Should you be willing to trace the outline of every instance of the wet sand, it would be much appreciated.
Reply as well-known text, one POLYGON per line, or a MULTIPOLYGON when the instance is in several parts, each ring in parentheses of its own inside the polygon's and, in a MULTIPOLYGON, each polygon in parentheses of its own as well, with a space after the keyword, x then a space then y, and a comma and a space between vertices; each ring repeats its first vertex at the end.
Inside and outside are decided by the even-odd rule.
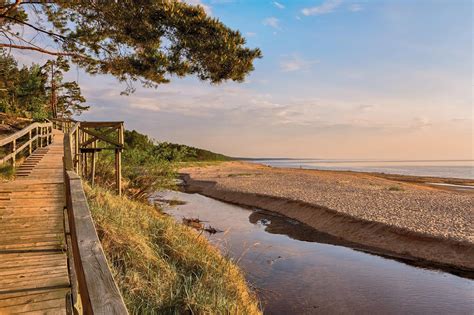
MULTIPOLYGON (((474 193, 470 191, 460 191, 423 184, 429 178, 421 178, 376 174, 348 172, 271 168, 266 166, 242 162, 227 162, 210 166, 185 168, 180 171, 184 174, 188 189, 220 200, 276 212, 305 223, 321 231, 354 243, 363 245, 383 254, 412 260, 422 265, 435 265, 440 267, 455 268, 463 272, 472 273, 474 269, 474 238, 473 217, 474 193)), ((469 184, 469 181, 457 180, 455 184, 469 184)))

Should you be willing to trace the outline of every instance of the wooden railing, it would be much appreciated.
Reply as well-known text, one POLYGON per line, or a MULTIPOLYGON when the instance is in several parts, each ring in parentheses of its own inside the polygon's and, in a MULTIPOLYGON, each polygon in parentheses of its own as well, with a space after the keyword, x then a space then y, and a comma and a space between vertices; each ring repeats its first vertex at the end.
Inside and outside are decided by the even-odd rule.
POLYGON ((80 177, 77 172, 79 168, 77 161, 79 155, 80 143, 79 132, 81 128, 81 122, 67 121, 60 122, 56 121, 54 126, 64 131, 64 173, 68 222, 69 230, 67 234, 68 248, 72 249, 72 260, 69 264, 74 266, 70 272, 74 274, 72 284, 72 297, 74 305, 81 305, 84 314, 128 314, 124 302, 110 270, 93 222, 80 177), (81 304, 78 303, 78 295, 80 298, 81 304))
POLYGON ((15 167, 17 155, 24 151, 28 147, 28 152, 25 156, 31 155, 35 148, 46 146, 52 142, 52 133, 53 125, 50 121, 46 123, 34 123, 19 131, 0 140, 0 147, 4 148, 5 151, 10 152, 0 159, 0 165, 10 160, 11 160, 12 166, 15 167), (28 139, 19 145, 19 139, 27 135, 28 135, 28 139), (5 149, 9 145, 9 148, 5 149))

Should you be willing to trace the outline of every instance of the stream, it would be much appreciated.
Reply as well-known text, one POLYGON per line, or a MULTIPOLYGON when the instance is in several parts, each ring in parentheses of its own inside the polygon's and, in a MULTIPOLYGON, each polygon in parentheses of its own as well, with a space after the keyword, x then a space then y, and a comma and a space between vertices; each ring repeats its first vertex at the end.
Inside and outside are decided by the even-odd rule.
POLYGON ((384 314, 474 314, 474 281, 441 271, 412 266, 405 263, 352 249, 351 245, 289 218, 258 209, 249 209, 221 202, 198 194, 189 194, 173 191, 158 192, 154 197, 165 212, 181 222, 183 218, 200 218, 205 226, 224 231, 213 234, 202 232, 206 237, 226 255, 232 258, 242 268, 247 280, 257 293, 265 314, 363 314, 369 313, 384 314), (176 200, 186 202, 178 205, 176 200))

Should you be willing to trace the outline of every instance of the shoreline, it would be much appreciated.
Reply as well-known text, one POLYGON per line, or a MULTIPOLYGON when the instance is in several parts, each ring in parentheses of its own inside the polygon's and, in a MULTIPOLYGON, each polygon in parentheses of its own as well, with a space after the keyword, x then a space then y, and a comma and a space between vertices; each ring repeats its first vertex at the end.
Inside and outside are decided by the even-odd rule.
POLYGON ((363 171, 345 170, 320 169, 314 168, 279 167, 277 167, 261 163, 249 162, 242 160, 238 160, 238 161, 275 169, 297 170, 333 173, 364 175, 376 177, 408 183, 412 183, 430 187, 435 187, 441 189, 445 188, 449 190, 456 189, 452 188, 432 185, 433 184, 446 184, 463 186, 466 185, 471 186, 474 190, 474 179, 468 178, 447 177, 433 176, 410 175, 402 174, 363 171))
MULTIPOLYGON (((272 168, 256 164, 250 165, 244 162, 227 162, 226 165, 207 167, 203 169, 194 167, 183 170, 185 183, 189 192, 196 192, 215 199, 248 207, 253 207, 277 213, 299 221, 319 230, 355 244, 361 245, 360 249, 380 255, 408 261, 412 264, 443 269, 455 274, 474 279, 474 242, 470 239, 457 239, 449 236, 441 237, 427 231, 418 231, 405 227, 397 226, 376 220, 369 220, 353 213, 345 213, 320 204, 274 194, 268 189, 241 189, 234 187, 240 176, 232 176, 232 171, 239 170, 243 167, 254 171, 254 178, 260 178, 266 175, 266 169, 269 172, 284 173, 279 177, 284 178, 285 174, 301 175, 303 173, 314 172, 315 177, 319 173, 334 174, 345 177, 348 173, 344 171, 328 171, 272 168), (223 170, 230 172, 226 176, 222 175, 223 170), (233 183, 229 183, 229 178, 234 179, 233 183)), ((449 188, 434 187, 427 185, 413 184, 414 176, 408 176, 404 182, 403 175, 396 175, 396 182, 412 185, 421 190, 436 190, 445 193, 454 191, 449 188)), ((350 172, 352 176, 378 178, 379 174, 358 173, 350 172)), ((471 197, 472 192, 459 192, 455 190, 456 194, 471 197)), ((242 173, 242 178, 253 176, 251 171, 247 174, 242 173)), ((290 190, 296 189, 288 185, 284 187, 290 190)), ((394 178, 388 180, 395 182, 394 178)), ((392 174, 387 175, 392 178, 392 174)))

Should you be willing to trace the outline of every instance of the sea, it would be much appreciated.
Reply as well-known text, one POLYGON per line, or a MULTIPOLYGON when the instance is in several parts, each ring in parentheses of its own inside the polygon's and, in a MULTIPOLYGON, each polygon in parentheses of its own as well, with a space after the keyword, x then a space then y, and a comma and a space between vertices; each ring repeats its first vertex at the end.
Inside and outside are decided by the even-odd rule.
POLYGON ((260 159, 246 159, 247 161, 266 165, 274 167, 289 168, 295 168, 342 171, 369 172, 404 175, 423 176, 449 178, 474 179, 474 160, 365 160, 333 159, 302 159, 280 158, 264 158, 260 159))

